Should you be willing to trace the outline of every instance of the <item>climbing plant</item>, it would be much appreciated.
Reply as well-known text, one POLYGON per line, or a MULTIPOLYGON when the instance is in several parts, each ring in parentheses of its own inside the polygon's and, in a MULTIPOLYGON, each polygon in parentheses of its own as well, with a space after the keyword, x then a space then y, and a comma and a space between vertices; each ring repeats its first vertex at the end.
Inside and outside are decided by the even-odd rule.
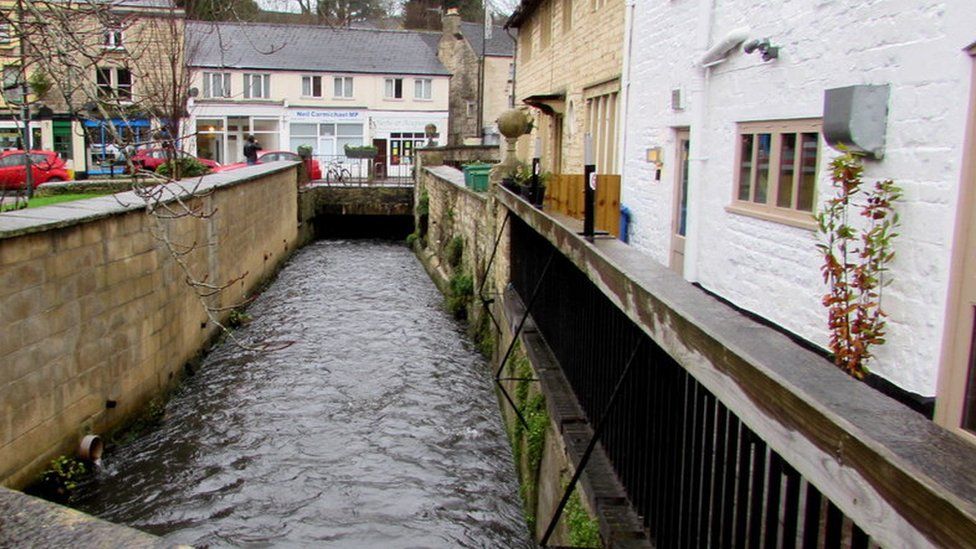
POLYGON ((828 290, 822 301, 828 312, 829 344, 836 365, 859 379, 867 374, 866 362, 872 357, 871 347, 885 343, 886 316, 881 307, 882 289, 892 282, 888 267, 894 258, 893 244, 900 221, 893 204, 901 198, 901 189, 890 179, 876 182, 873 186, 865 186, 862 179, 863 167, 860 157, 846 152, 831 163, 834 196, 829 199, 816 217, 822 241, 816 246, 823 256, 822 274, 828 290))

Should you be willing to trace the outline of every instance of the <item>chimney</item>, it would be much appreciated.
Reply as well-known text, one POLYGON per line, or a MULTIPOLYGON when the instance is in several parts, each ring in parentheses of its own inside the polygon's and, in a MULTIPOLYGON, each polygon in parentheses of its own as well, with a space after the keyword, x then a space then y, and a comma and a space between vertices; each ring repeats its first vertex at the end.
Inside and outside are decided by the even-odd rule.
POLYGON ((458 9, 454 7, 448 8, 442 17, 442 24, 443 36, 446 38, 450 37, 459 38, 461 35, 461 26, 460 28, 461 18, 458 9))

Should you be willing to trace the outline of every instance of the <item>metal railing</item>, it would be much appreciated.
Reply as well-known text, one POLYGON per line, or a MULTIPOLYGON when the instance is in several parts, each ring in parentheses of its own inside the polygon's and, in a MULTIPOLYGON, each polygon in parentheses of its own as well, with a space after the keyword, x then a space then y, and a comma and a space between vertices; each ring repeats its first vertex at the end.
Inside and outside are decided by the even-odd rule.
POLYGON ((538 285, 540 289, 531 309, 532 318, 560 364, 591 424, 598 420, 606 409, 610 411, 599 439, 656 547, 869 547, 869 537, 722 402, 654 342, 564 255, 523 221, 515 217, 511 224, 511 271, 513 286, 525 303, 538 285), (608 408, 615 386, 620 388, 614 404, 608 408), (624 368, 633 354, 633 368, 624 368))
POLYGON ((319 162, 321 170, 321 178, 316 183, 359 186, 375 185, 379 186, 388 185, 412 185, 414 168, 413 158, 409 157, 387 155, 370 158, 352 158, 342 155, 313 155, 313 159, 319 162))

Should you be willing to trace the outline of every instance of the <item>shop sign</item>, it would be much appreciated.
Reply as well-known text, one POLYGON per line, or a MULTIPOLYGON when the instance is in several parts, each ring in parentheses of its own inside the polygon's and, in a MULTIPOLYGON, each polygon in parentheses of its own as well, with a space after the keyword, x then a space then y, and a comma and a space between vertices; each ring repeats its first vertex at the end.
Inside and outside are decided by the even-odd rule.
POLYGON ((365 119, 363 111, 314 110, 293 110, 289 112, 289 120, 295 122, 307 121, 324 122, 361 121, 365 119))

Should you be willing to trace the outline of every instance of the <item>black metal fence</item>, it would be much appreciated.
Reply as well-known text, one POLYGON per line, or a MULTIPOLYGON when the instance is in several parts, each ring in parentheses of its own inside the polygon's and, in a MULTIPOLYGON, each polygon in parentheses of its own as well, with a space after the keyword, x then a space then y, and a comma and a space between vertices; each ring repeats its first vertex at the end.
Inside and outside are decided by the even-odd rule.
POLYGON ((388 155, 369 158, 352 158, 342 155, 313 155, 314 160, 318 161, 321 171, 321 176, 318 181, 329 184, 356 185, 406 185, 413 183, 413 157, 395 156, 388 155))
POLYGON ((527 303, 549 259, 553 257, 530 313, 566 375, 591 423, 597 422, 632 352, 641 343, 600 441, 656 547, 869 547, 869 537, 774 451, 719 400, 651 340, 564 256, 525 223, 513 216, 511 229, 513 286, 527 303))

